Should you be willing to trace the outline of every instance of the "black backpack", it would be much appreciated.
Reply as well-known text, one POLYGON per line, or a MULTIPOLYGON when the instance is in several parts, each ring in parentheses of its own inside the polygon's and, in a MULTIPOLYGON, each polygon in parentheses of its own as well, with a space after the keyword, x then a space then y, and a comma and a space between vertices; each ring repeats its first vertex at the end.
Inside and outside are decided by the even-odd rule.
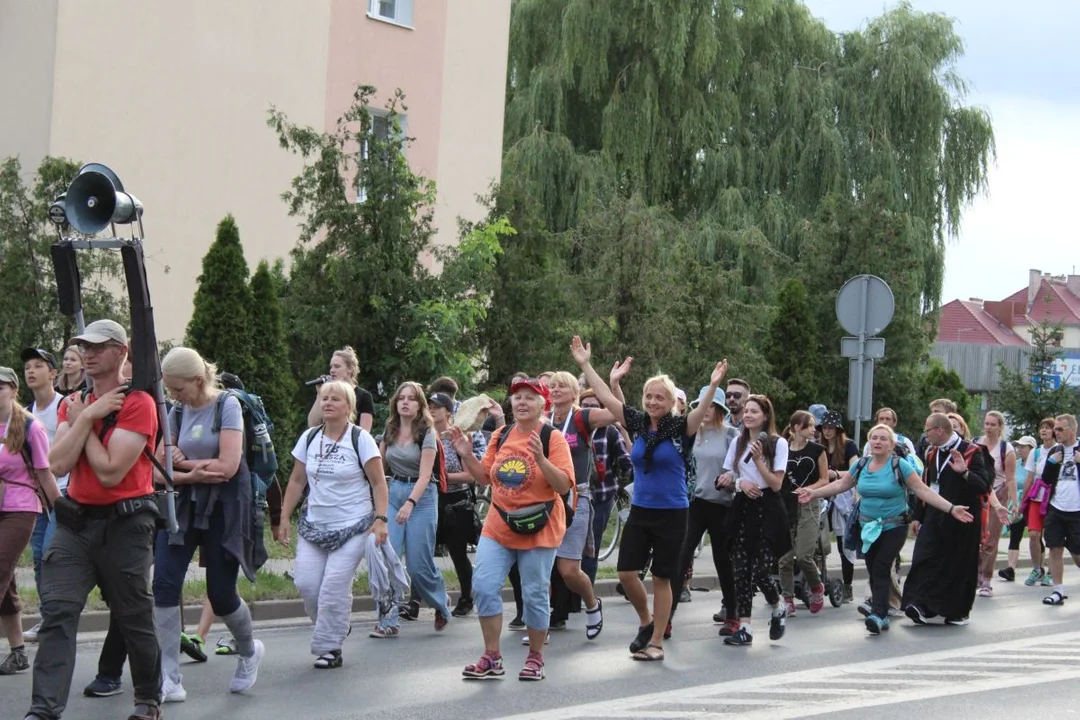
MULTIPOLYGON (((566 520, 566 527, 569 528, 574 518, 577 498, 576 485, 576 478, 571 477, 571 487, 566 494, 561 494, 566 520)), ((542 423, 539 429, 544 456, 549 458, 550 440, 553 429, 548 423, 542 423)), ((500 450, 515 424, 509 423, 503 427, 496 441, 496 451, 500 450)))

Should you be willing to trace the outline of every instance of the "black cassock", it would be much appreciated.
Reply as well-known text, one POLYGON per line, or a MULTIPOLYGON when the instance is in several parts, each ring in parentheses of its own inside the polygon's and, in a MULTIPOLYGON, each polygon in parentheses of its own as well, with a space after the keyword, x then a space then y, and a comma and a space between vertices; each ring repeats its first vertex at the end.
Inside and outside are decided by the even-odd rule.
POLYGON ((967 618, 973 605, 978 581, 979 549, 982 537, 981 498, 991 486, 981 448, 962 440, 956 447, 965 458, 970 472, 967 479, 950 468, 942 448, 928 449, 925 476, 927 485, 939 484, 938 493, 952 504, 967 506, 975 520, 967 525, 933 507, 925 506, 910 568, 903 588, 902 607, 917 605, 931 618, 938 615, 951 619, 967 618))

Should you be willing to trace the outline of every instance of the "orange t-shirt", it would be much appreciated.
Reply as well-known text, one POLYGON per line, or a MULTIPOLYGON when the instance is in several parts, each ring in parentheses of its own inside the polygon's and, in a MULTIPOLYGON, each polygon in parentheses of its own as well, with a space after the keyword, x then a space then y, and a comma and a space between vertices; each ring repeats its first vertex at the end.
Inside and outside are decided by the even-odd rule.
MULTIPOLYGON (((497 448, 499 435, 494 435, 489 443, 483 461, 492 489, 492 503, 507 512, 555 500, 547 525, 538 533, 530 535, 517 534, 510 530, 494 507, 487 514, 482 534, 494 540, 507 549, 524 550, 538 547, 557 548, 561 544, 566 528, 564 508, 560 496, 549 484, 534 459, 528 444, 530 434, 514 427, 501 448, 497 448)), ((569 446, 561 431, 553 430, 549 442, 548 460, 574 480, 574 470, 569 446)))

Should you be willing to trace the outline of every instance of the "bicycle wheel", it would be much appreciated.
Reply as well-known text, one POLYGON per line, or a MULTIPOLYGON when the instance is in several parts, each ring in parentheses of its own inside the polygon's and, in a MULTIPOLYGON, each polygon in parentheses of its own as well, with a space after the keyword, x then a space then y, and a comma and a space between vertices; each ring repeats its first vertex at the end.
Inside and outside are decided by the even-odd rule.
POLYGON ((623 520, 620 512, 621 508, 621 503, 616 502, 616 506, 610 516, 597 552, 597 559, 601 561, 605 560, 611 556, 619 544, 623 520))

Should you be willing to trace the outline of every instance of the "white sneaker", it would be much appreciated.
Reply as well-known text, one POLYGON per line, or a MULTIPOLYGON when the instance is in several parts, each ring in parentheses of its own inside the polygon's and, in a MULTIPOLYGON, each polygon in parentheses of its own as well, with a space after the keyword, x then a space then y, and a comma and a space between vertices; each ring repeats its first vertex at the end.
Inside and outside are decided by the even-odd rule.
POLYGON ((229 687, 230 692, 237 693, 243 692, 251 688, 256 682, 258 674, 258 669, 265 652, 263 643, 259 640, 254 640, 255 652, 251 657, 238 656, 236 672, 230 682, 229 687))
POLYGON ((23 631, 23 636, 24 642, 31 643, 36 643, 38 640, 38 633, 42 624, 38 622, 31 628, 23 631))
POLYGON ((169 677, 164 677, 162 687, 163 702, 170 703, 174 703, 185 702, 187 695, 186 690, 182 687, 182 682, 173 682, 169 677))

